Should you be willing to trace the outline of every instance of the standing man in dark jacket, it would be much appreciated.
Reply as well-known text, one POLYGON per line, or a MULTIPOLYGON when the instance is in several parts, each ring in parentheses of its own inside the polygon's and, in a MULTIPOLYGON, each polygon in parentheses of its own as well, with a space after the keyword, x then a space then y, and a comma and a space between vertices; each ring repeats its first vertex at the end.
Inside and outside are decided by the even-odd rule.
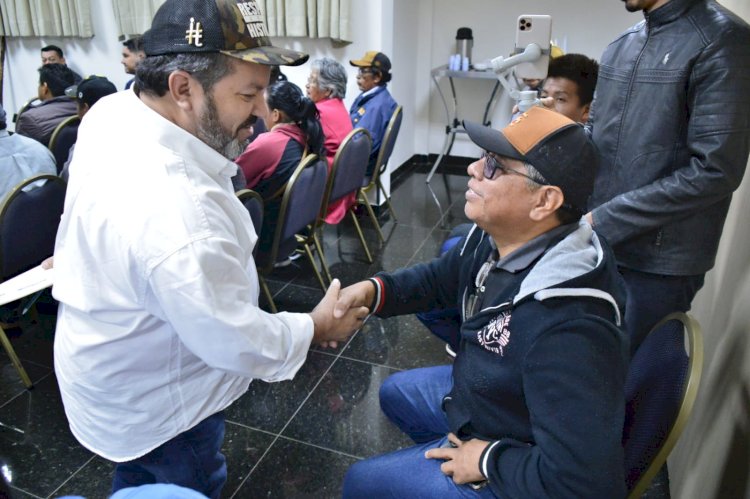
POLYGON ((625 495, 623 452, 621 441, 624 412, 623 390, 628 342, 618 325, 624 293, 613 255, 581 217, 593 185, 598 156, 582 126, 555 112, 535 106, 500 132, 476 123, 464 123, 471 140, 488 152, 470 166, 465 213, 476 225, 463 243, 428 264, 420 264, 352 285, 342 291, 336 309, 365 305, 382 318, 460 303, 462 314, 461 339, 454 364, 407 371, 390 376, 380 390, 382 411, 419 445, 356 463, 345 476, 344 498, 397 497, 619 498, 625 495))
POLYGON ((628 289, 625 326, 631 337, 631 351, 635 350, 653 325, 670 311, 687 311, 695 294, 703 284, 705 273, 712 268, 732 194, 742 180, 750 148, 750 26, 713 0, 625 0, 628 11, 642 10, 646 18, 612 42, 603 55, 589 123, 602 158, 587 217, 594 227, 612 246, 628 289))

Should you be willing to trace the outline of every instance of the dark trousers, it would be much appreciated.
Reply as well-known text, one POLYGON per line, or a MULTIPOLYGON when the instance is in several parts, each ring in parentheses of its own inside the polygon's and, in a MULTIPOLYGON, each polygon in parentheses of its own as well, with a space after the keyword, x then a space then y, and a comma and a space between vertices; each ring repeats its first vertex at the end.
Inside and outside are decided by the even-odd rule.
POLYGON ((224 411, 222 411, 207 418, 192 428, 180 434, 143 456, 134 460, 116 464, 112 492, 124 488, 156 483, 170 483, 193 489, 213 499, 218 499, 227 477, 226 461, 221 449, 224 437, 225 423, 224 411))
POLYGON ((679 311, 684 312, 688 311, 695 295, 703 285, 705 274, 682 276, 671 276, 654 274, 636 271, 620 267, 620 272, 624 279, 627 291, 627 296, 624 325, 631 343, 630 350, 632 355, 654 325, 665 316, 673 312, 679 311))

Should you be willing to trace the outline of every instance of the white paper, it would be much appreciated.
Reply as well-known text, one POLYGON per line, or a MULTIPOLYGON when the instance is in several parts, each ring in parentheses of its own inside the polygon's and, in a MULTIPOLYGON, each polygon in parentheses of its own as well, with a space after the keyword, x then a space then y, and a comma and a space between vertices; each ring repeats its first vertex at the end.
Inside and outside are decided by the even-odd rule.
POLYGON ((52 286, 54 277, 54 269, 44 269, 39 265, 9 280, 0 283, 0 306, 27 296, 45 288, 52 286))

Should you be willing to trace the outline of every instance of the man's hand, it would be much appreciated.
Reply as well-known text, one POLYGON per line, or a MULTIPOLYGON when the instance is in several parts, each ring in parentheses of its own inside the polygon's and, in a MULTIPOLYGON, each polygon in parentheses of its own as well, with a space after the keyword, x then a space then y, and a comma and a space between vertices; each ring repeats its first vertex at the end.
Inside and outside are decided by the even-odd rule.
POLYGON ((368 307, 371 305, 375 295, 375 285, 370 281, 361 281, 341 290, 336 304, 334 310, 333 314, 335 318, 343 317, 347 311, 354 307, 368 307))
POLYGON ((482 452, 489 444, 489 442, 477 439, 472 439, 465 442, 457 438, 454 434, 450 433, 447 438, 457 447, 453 448, 436 448, 428 450, 424 456, 429 459, 442 459, 446 461, 441 464, 441 470, 444 474, 452 477, 454 482, 458 484, 462 484, 482 481, 486 479, 482 474, 479 467, 479 463, 482 452))
POLYGON ((334 279, 328 289, 324 297, 310 314, 313 320, 314 326, 313 342, 327 346, 336 347, 338 341, 344 341, 361 326, 362 322, 369 312, 365 306, 353 306, 339 313, 334 318, 334 306, 338 305, 337 301, 339 297, 341 285, 339 279, 334 279))
POLYGON ((41 267, 46 270, 53 268, 54 264, 54 256, 51 256, 46 259, 41 263, 41 267))

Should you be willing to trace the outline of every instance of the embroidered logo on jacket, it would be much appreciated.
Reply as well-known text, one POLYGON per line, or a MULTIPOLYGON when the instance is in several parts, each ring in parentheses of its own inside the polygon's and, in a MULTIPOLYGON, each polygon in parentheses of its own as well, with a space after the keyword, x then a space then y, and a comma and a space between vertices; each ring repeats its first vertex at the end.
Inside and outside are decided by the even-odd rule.
POLYGON ((483 346, 486 350, 504 355, 504 349, 509 343, 511 333, 508 327, 511 317, 510 311, 505 311, 500 315, 491 320, 486 326, 477 332, 477 337, 479 344, 483 346))

